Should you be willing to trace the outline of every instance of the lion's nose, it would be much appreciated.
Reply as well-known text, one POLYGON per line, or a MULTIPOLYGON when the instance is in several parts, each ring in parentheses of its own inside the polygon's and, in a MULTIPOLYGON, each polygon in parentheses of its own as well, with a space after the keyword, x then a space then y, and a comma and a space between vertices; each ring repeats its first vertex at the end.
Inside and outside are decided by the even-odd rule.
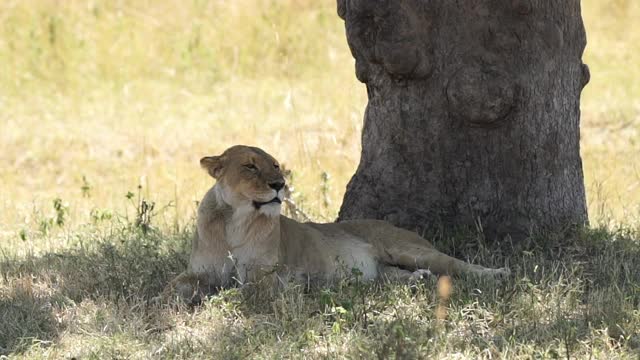
POLYGON ((275 190, 278 191, 284 187, 285 183, 284 181, 274 181, 276 182, 271 182, 267 185, 270 185, 268 186, 275 190))

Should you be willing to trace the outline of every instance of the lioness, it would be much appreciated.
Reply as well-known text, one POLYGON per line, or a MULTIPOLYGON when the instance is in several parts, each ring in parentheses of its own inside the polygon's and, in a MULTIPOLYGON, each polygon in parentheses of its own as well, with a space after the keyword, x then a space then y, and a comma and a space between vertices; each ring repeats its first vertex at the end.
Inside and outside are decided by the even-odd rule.
POLYGON ((470 274, 493 276, 507 273, 506 269, 493 269, 471 264, 448 256, 434 249, 429 242, 415 233, 378 220, 358 220, 323 224, 297 222, 280 214, 284 193, 285 181, 278 163, 273 157, 257 147, 238 145, 225 150, 222 155, 204 157, 199 162, 217 182, 206 194, 199 206, 197 217, 197 232, 193 240, 189 269, 172 281, 170 288, 184 297, 229 285, 234 281, 240 283, 256 281, 268 274, 274 274, 278 278, 290 276, 306 282, 310 279, 332 280, 357 267, 363 279, 374 279, 383 275, 408 279, 427 272, 423 269, 439 274, 470 274))

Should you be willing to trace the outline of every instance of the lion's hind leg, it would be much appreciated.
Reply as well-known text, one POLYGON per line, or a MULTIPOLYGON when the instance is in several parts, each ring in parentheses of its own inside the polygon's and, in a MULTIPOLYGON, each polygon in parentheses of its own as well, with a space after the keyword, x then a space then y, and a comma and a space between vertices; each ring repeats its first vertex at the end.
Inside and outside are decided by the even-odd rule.
POLYGON ((386 260, 390 265, 394 265, 413 270, 422 269, 428 270, 439 275, 450 275, 455 276, 470 275, 494 277, 508 274, 508 270, 504 269, 496 269, 488 268, 463 261, 447 255, 430 246, 424 239, 418 237, 421 241, 414 238, 408 239, 399 238, 393 240, 385 241, 384 251, 386 260))
POLYGON ((338 223, 342 228, 374 246, 379 259, 383 264, 394 266, 413 271, 420 269, 428 270, 439 275, 450 275, 457 276, 461 275, 498 276, 509 274, 507 269, 491 269, 469 263, 449 256, 437 250, 425 239, 414 232, 399 228, 383 221, 371 220, 355 220, 338 223))

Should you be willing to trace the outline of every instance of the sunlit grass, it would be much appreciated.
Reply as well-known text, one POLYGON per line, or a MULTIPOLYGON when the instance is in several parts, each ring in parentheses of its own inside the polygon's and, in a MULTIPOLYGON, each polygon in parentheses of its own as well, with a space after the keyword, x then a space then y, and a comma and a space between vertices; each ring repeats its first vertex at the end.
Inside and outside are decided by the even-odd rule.
MULTIPOLYGON (((333 1, 286 0, 221 2, 215 1, 109 2, 5 1, 0 6, 0 142, 4 146, 0 156, 0 183, 5 190, 0 195, 0 223, 4 224, 1 238, 11 238, 23 228, 32 228, 57 196, 70 204, 70 224, 86 223, 92 208, 122 210, 124 194, 142 184, 144 196, 160 204, 176 206, 172 223, 184 224, 193 216, 194 203, 212 181, 197 167, 198 158, 240 142, 262 146, 294 170, 295 184, 309 210, 329 220, 337 213, 344 189, 359 160, 359 136, 366 97, 364 86, 355 79, 352 59, 345 41, 343 23, 336 15, 333 1), (329 173, 331 190, 320 199, 319 184, 323 172, 329 173), (81 187, 90 186, 83 198, 81 187)), ((583 11, 590 41, 584 58, 591 68, 592 78, 583 95, 582 151, 592 221, 618 221, 638 218, 640 199, 640 171, 638 167, 640 108, 640 33, 635 25, 640 13, 638 2, 620 0, 606 3, 586 0, 583 11)))
POLYGON ((584 58, 591 71, 591 81, 584 90, 581 103, 582 115, 582 152, 590 214, 594 221, 612 221, 635 222, 640 216, 640 116, 640 43, 640 29, 637 24, 640 17, 640 2, 625 0, 607 2, 591 1, 583 1, 583 15, 588 36, 588 43, 584 58))
POLYGON ((304 194, 304 205, 325 218, 334 218, 345 186, 359 158, 359 136, 365 99, 364 88, 353 77, 353 62, 344 39, 342 26, 330 1, 320 4, 302 1, 228 2, 136 2, 102 5, 87 2, 23 1, 2 3, 0 11, 4 16, 0 46, 2 69, 0 80, 3 154, 0 181, 9 192, 1 193, 0 216, 7 238, 23 227, 31 228, 56 196, 69 203, 71 224, 85 223, 92 208, 122 210, 124 195, 142 184, 145 197, 164 205, 176 206, 175 221, 183 224, 193 216, 194 203, 212 182, 197 166, 200 156, 219 152, 232 144, 247 143, 264 147, 293 170, 297 191, 304 194), (317 195, 323 171, 330 175, 329 204, 317 195), (81 197, 81 187, 91 188, 81 197))

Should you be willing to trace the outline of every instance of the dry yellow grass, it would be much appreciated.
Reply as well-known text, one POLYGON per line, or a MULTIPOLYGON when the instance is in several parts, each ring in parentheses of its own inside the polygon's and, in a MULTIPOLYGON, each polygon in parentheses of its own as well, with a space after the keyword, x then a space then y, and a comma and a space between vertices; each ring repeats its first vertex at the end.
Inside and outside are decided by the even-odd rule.
MULTIPOLYGON (((250 143, 264 148, 294 170, 294 182, 309 212, 330 219, 337 213, 346 183, 357 165, 362 117, 366 100, 365 87, 354 78, 353 61, 346 45, 342 21, 336 16, 334 1, 291 0, 183 1, 179 0, 115 2, 32 0, 8 0, 0 4, 0 240, 7 246, 21 242, 16 235, 22 230, 36 232, 40 219, 51 215, 53 198, 61 198, 69 207, 72 227, 88 222, 93 209, 108 209, 122 214, 129 205, 124 195, 142 185, 143 196, 161 206, 173 204, 161 214, 166 224, 187 224, 198 200, 212 182, 196 164, 200 156, 218 152, 234 143, 250 143), (325 196, 320 189, 321 172, 329 173, 331 190, 325 196)), ((582 150, 592 220, 637 220, 640 201, 639 140, 640 114, 640 31, 636 25, 640 15, 638 1, 602 2, 587 0, 583 10, 589 38, 585 61, 591 66, 592 79, 583 96, 582 150)))
POLYGON ((359 157, 358 139, 365 96, 361 85, 354 79, 352 62, 333 4, 325 3, 319 6, 310 1, 162 2, 139 1, 101 7, 84 2, 17 1, 0 4, 3 18, 0 47, 3 71, 0 78, 2 131, 0 137, 3 147, 0 179, 3 188, 0 215, 5 237, 13 237, 22 227, 37 227, 38 218, 50 212, 52 199, 58 197, 67 202, 75 225, 87 221, 92 208, 111 209, 121 213, 127 205, 125 194, 142 184, 144 196, 160 205, 178 204, 163 214, 183 223, 193 215, 194 204, 213 181, 197 167, 200 156, 218 152, 235 143, 250 143, 266 148, 293 169, 298 192, 305 193, 307 206, 316 208, 315 213, 331 217, 341 200, 341 192, 359 157), (321 172, 329 172, 335 191, 329 193, 332 206, 323 209, 318 191, 321 172), (82 197, 83 176, 90 186, 88 197, 82 197))
POLYGON ((640 217, 640 29, 637 24, 640 19, 640 3, 636 1, 620 0, 608 2, 593 1, 583 1, 583 15, 588 35, 588 43, 584 58, 591 70, 591 82, 584 90, 582 98, 582 152, 589 203, 589 209, 592 219, 598 221, 637 222, 640 217))

